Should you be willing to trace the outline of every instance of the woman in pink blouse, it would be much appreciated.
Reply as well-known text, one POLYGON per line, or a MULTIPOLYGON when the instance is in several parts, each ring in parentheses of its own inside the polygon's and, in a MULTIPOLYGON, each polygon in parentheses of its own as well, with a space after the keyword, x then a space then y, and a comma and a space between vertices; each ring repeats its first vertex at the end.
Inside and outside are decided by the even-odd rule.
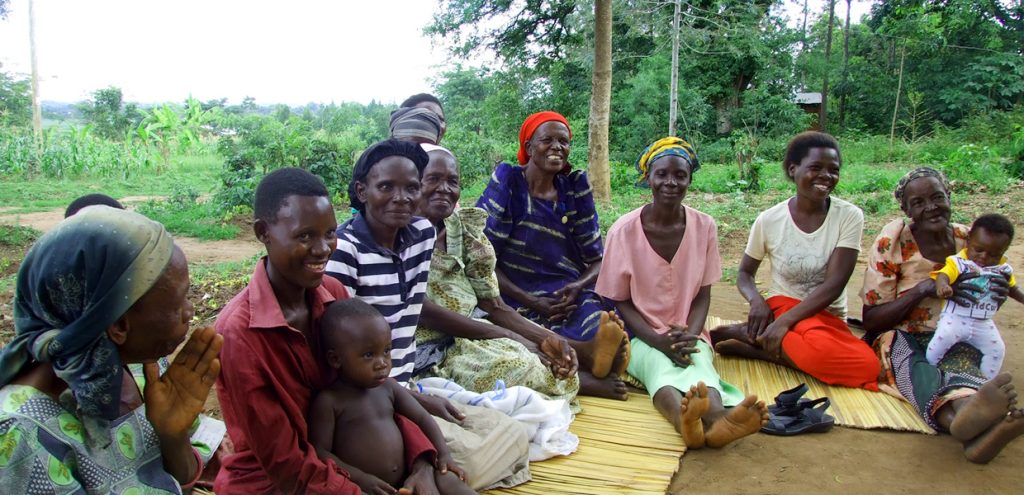
POLYGON ((649 183, 652 193, 652 202, 619 218, 608 232, 603 265, 596 286, 596 292, 615 303, 631 336, 632 355, 627 371, 642 382, 652 396, 656 407, 682 436, 687 448, 720 447, 759 430, 769 417, 765 404, 753 395, 744 396, 741 391, 721 379, 714 367, 709 335, 703 326, 709 310, 712 284, 721 278, 721 269, 715 221, 709 216, 682 204, 693 174, 700 167, 693 148, 681 138, 667 137, 650 145, 636 162, 642 181, 649 183))

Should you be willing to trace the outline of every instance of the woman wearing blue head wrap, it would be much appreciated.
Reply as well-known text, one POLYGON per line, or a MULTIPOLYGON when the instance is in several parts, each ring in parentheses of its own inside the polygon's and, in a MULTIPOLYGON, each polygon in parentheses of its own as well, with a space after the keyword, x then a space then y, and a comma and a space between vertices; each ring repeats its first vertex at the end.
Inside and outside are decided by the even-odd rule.
POLYGON ((40 490, 57 492, 120 493, 132 488, 155 493, 179 493, 196 481, 202 468, 199 453, 190 446, 189 431, 201 410, 221 365, 216 357, 223 339, 211 329, 196 331, 161 376, 157 361, 175 350, 185 339, 194 310, 186 298, 189 283, 185 256, 160 224, 135 213, 94 205, 69 218, 38 240, 26 256, 19 271, 14 306, 16 336, 0 353, 0 493, 23 493, 40 490), (145 375, 135 380, 126 365, 141 363, 145 375))

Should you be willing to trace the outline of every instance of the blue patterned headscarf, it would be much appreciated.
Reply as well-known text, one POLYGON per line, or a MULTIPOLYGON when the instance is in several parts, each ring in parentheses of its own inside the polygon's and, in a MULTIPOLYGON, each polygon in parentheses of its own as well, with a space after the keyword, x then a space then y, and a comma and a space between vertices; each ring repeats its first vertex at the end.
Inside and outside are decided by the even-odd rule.
POLYGON ((105 206, 92 206, 65 220, 38 240, 27 253, 18 273, 14 306, 16 337, 0 351, 0 386, 8 384, 21 371, 34 362, 50 363, 58 377, 68 384, 78 405, 78 412, 88 428, 94 420, 113 420, 119 416, 120 396, 124 369, 116 346, 107 335, 108 327, 122 317, 156 282, 171 259, 174 243, 162 225, 138 214, 105 206))

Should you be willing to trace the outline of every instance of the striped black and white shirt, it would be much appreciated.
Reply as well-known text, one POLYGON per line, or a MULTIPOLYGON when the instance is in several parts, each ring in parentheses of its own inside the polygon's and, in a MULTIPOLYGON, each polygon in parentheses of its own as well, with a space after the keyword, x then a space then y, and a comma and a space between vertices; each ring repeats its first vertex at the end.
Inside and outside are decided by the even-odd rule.
POLYGON ((402 385, 407 385, 412 375, 415 363, 415 334, 426 290, 432 253, 436 236, 434 228, 426 218, 414 217, 409 225, 397 233, 394 250, 380 246, 374 239, 362 214, 357 214, 339 227, 337 247, 332 254, 326 268, 327 273, 340 281, 353 297, 358 297, 375 307, 386 319, 392 330, 392 377, 402 385))

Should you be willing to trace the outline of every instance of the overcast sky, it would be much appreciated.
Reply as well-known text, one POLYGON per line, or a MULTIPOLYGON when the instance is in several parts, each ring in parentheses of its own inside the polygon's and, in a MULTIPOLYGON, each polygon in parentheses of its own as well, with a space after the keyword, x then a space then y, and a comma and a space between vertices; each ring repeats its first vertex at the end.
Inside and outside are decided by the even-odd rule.
MULTIPOLYGON (((442 47, 435 48, 422 33, 437 5, 437 0, 296 0, 291 2, 255 0, 36 0, 36 38, 42 100, 73 102, 89 98, 92 91, 112 85, 120 87, 129 101, 147 102, 182 101, 190 94, 202 100, 226 97, 234 104, 251 95, 260 104, 357 101, 399 102, 411 94, 430 90, 430 78, 451 63, 442 47)), ((3 71, 30 74, 28 0, 11 0, 9 19, 0 22, 0 63, 3 71)), ((857 0, 853 10, 855 18, 868 9, 869 1, 857 0)), ((811 16, 821 12, 823 0, 811 0, 811 16)), ((838 1, 837 16, 845 15, 845 2, 838 1)), ((797 6, 787 9, 796 16, 797 6)))

